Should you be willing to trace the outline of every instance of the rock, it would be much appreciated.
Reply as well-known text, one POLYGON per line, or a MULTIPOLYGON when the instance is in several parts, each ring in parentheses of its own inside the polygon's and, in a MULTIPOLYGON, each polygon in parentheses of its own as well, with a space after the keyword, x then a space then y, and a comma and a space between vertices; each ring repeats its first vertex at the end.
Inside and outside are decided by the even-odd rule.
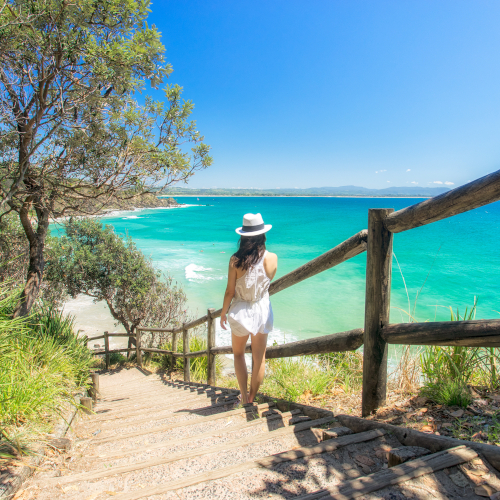
POLYGON ((482 497, 487 497, 491 498, 491 497, 495 492, 496 494, 496 490, 489 485, 487 484, 483 484, 478 486, 474 489, 475 494, 482 497))
POLYGON ((323 431, 323 440, 333 439, 346 435, 352 434, 352 430, 346 427, 334 427, 336 428, 331 428, 323 431))
POLYGON ((460 472, 455 472, 457 473, 451 474, 449 476, 453 483, 457 486, 461 488, 465 488, 465 487, 469 486, 469 483, 465 476, 460 472))
POLYGON ((459 418, 463 416, 464 412, 464 411, 460 409, 458 410, 450 413, 450 414, 452 417, 459 418))
POLYGON ((62 452, 66 452, 70 450, 71 450, 72 444, 71 440, 67 438, 58 438, 56 439, 52 439, 49 443, 49 445, 56 449, 57 451, 62 452))
POLYGON ((421 447, 413 446, 404 446, 406 447, 395 448, 391 449, 388 453, 388 466, 391 467, 395 466, 416 458, 429 454, 430 450, 421 447))

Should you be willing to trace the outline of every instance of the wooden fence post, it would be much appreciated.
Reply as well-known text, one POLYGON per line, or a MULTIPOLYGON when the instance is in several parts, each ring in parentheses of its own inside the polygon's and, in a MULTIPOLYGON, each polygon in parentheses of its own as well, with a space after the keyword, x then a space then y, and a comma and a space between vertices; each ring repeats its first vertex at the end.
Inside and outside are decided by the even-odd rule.
POLYGON ((138 327, 136 330, 136 359, 138 366, 142 368, 142 362, 141 341, 141 331, 138 327))
POLYGON ((172 343, 171 350, 172 348, 171 365, 171 371, 174 371, 176 366, 176 357, 174 356, 174 352, 175 354, 177 350, 178 340, 177 333, 172 333, 172 343))
MULTIPOLYGON (((183 331, 183 354, 186 354, 190 352, 189 339, 189 330, 184 328, 183 331)), ((184 357, 184 381, 186 382, 190 382, 190 358, 184 357)))
POLYGON ((104 332, 105 348, 105 359, 106 369, 109 369, 110 364, 109 345, 109 339, 108 332, 106 331, 104 332))
POLYGON ((387 343, 381 338, 381 328, 389 323, 390 297, 392 261, 393 234, 385 228, 383 222, 386 216, 393 212, 393 209, 369 209, 368 218, 367 260, 366 275, 365 317, 363 357, 362 417, 366 417, 379 407, 384 405, 386 400, 387 372, 387 343))
POLYGON ((216 376, 215 355, 210 352, 211 348, 215 346, 216 320, 211 316, 215 312, 215 308, 209 308, 207 312, 208 319, 207 324, 207 385, 215 385, 216 381, 216 376))
POLYGON ((99 383, 99 374, 97 373, 91 373, 90 376, 91 376, 92 384, 90 391, 90 395, 95 403, 97 399, 100 392, 99 383))
POLYGON ((80 399, 80 403, 85 414, 91 414, 93 410, 93 405, 92 398, 88 397, 81 397, 80 399))

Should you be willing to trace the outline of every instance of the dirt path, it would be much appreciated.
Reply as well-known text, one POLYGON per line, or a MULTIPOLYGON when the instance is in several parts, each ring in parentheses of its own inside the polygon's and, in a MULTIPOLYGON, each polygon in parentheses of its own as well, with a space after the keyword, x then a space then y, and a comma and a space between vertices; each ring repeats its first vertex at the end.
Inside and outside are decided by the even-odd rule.
POLYGON ((334 416, 313 420, 298 411, 280 412, 268 403, 244 407, 239 405, 234 391, 171 381, 154 374, 148 375, 135 368, 100 376, 101 396, 92 415, 83 417, 75 427, 73 450, 48 458, 39 471, 17 496, 15 500, 57 500, 214 499, 296 498, 300 499, 333 498, 339 499, 358 498, 395 500, 402 499, 479 499, 494 493, 500 486, 496 471, 472 450, 465 446, 432 454, 424 449, 421 457, 383 429, 354 433, 336 421, 334 416), (388 468, 388 455, 392 461, 404 456, 409 459, 400 465, 388 468))

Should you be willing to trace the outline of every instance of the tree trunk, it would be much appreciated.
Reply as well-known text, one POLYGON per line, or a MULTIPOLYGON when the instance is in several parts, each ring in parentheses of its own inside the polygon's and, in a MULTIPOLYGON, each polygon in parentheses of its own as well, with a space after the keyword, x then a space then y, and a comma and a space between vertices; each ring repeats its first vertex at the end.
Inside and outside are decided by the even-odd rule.
POLYGON ((28 315, 38 295, 42 281, 44 266, 44 254, 45 242, 48 231, 49 221, 49 210, 45 208, 37 209, 38 223, 36 231, 34 230, 29 217, 29 211, 32 204, 32 196, 26 198, 19 213, 21 222, 29 242, 29 264, 25 286, 22 292, 18 303, 14 311, 14 317, 22 317, 28 315))

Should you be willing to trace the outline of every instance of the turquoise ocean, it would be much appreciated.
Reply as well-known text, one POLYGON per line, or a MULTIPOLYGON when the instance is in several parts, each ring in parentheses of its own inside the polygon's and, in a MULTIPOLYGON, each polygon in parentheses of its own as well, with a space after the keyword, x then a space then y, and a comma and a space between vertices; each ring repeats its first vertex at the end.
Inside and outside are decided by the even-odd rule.
MULTIPOLYGON (((193 317, 205 314, 208 307, 221 308, 226 282, 228 260, 236 249, 238 237, 234 229, 241 225, 243 214, 261 212, 265 222, 274 226, 267 236, 267 248, 279 256, 278 278, 330 249, 357 232, 367 227, 368 208, 393 208, 397 210, 422 200, 401 198, 259 197, 185 197, 177 200, 188 205, 181 208, 151 209, 112 213, 102 219, 104 223, 112 225, 117 233, 128 233, 144 253, 152 258, 156 265, 182 285, 188 298, 188 306, 193 317)), ((391 322, 406 322, 414 308, 417 321, 449 320, 449 306, 462 312, 478 298, 477 318, 500 318, 500 263, 498 255, 500 216, 500 202, 452 218, 395 235, 391 300, 391 322)), ((366 252, 347 262, 274 295, 272 299, 276 329, 270 336, 269 343, 304 339, 362 327, 364 310, 366 252)), ((217 343, 222 346, 230 343, 230 336, 218 328, 217 343)))

